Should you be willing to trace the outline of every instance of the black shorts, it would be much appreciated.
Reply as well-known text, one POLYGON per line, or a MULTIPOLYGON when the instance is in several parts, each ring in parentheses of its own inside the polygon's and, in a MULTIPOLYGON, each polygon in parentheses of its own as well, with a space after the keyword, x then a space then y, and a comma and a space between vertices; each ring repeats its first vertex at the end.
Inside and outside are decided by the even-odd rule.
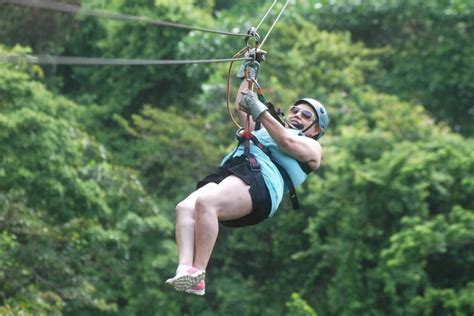
POLYGON ((268 218, 271 210, 271 198, 263 177, 260 172, 251 170, 250 164, 242 155, 229 160, 223 165, 214 171, 206 177, 197 183, 196 189, 198 189, 209 183, 219 183, 227 177, 231 175, 236 176, 250 186, 249 191, 251 197, 252 205, 251 213, 240 218, 232 220, 221 221, 219 222, 225 226, 232 227, 243 227, 257 224, 268 218))

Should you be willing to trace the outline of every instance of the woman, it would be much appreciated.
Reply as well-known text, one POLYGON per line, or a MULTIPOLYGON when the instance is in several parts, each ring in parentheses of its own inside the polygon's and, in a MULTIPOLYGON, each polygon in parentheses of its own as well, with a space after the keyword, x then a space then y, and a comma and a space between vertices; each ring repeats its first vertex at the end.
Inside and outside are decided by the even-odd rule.
POLYGON ((176 238, 179 256, 179 263, 175 277, 165 281, 177 290, 199 295, 205 295, 205 271, 218 235, 219 223, 232 227, 241 227, 257 224, 275 214, 285 191, 304 182, 309 172, 318 169, 321 161, 322 150, 318 140, 325 132, 329 119, 325 109, 318 101, 308 98, 298 100, 290 107, 285 126, 281 124, 267 111, 267 107, 259 101, 257 95, 247 89, 247 83, 244 79, 238 91, 235 106, 242 123, 249 113, 254 120, 249 129, 254 130, 255 122, 260 122, 263 128, 252 132, 252 141, 244 141, 238 145, 236 149, 225 157, 220 167, 197 184, 197 189, 176 206, 176 238))

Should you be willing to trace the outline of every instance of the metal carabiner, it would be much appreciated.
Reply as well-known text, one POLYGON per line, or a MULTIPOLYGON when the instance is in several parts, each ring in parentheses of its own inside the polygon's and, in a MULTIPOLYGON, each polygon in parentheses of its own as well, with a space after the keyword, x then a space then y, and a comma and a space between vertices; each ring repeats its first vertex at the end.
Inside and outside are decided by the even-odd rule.
POLYGON ((245 43, 247 47, 251 47, 250 46, 248 43, 248 42, 250 38, 254 38, 255 40, 255 48, 258 48, 260 41, 260 37, 258 33, 256 32, 256 28, 254 27, 250 27, 248 31, 247 30, 247 35, 244 39, 245 43))

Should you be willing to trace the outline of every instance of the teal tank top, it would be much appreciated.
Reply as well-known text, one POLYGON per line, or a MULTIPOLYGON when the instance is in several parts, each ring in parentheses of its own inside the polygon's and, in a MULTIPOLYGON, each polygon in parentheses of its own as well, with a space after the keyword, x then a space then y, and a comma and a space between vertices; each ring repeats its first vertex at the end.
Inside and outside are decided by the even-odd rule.
MULTIPOLYGON (((276 213, 277 209, 281 202, 283 196, 288 190, 284 184, 284 180, 275 164, 270 159, 267 155, 250 141, 250 153, 255 156, 261 167, 261 172, 266 185, 270 194, 272 208, 269 217, 271 217, 276 213)), ((277 161, 288 173, 292 181, 295 188, 305 181, 307 176, 296 159, 280 150, 276 142, 274 141, 266 130, 264 128, 252 132, 257 138, 271 153, 275 161, 277 161)), ((222 159, 221 165, 231 158, 243 155, 244 153, 244 145, 241 144, 222 159)), ((287 130, 297 136, 305 137, 301 131, 292 129, 287 130)))

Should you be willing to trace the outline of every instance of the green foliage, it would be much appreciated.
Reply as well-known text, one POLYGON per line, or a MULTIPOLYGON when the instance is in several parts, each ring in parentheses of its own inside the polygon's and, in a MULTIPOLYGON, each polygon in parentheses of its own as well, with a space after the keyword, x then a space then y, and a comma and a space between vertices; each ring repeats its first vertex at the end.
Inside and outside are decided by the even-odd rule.
POLYGON ((172 224, 160 213, 132 170, 119 166, 110 164, 107 151, 82 130, 74 117, 79 116, 78 106, 64 98, 54 96, 40 84, 29 79, 27 74, 2 64, 0 86, 0 141, 2 152, 0 175, 0 225, 2 233, 0 240, 0 261, 1 304, 6 311, 30 314, 74 314, 80 311, 111 312, 123 309, 135 314, 144 305, 169 308, 160 290, 159 271, 169 270, 174 246, 170 240, 172 224))
MULTIPOLYGON (((282 108, 301 96, 315 97, 325 104, 332 119, 328 133, 321 141, 324 152, 322 167, 298 191, 302 210, 294 213, 286 199, 275 217, 258 226, 234 230, 222 228, 208 271, 204 299, 164 290, 164 280, 173 273, 176 261, 172 219, 174 204, 194 189, 195 182, 214 168, 233 144, 234 129, 225 112, 225 81, 229 64, 164 67, 42 67, 35 65, 0 65, 0 304, 0 314, 49 315, 337 315, 468 315, 474 310, 473 239, 474 141, 452 132, 448 126, 462 125, 461 131, 468 135, 471 97, 472 6, 466 1, 340 1, 300 1, 291 4, 263 46, 269 52, 258 76, 268 98, 282 108)), ((47 14, 51 21, 39 26, 23 8, 7 5, 0 7, 0 36, 10 46, 27 42, 32 49, 14 48, 15 53, 61 52, 66 55, 157 59, 230 57, 243 46, 242 39, 83 16, 64 21, 65 14, 47 14), (15 39, 18 24, 40 29, 60 25, 36 43, 30 33, 15 39)), ((257 22, 272 2, 241 1, 234 3, 218 1, 157 1, 145 3, 121 0, 104 2, 82 1, 82 6, 243 33, 257 22)), ((259 33, 265 36, 276 10, 262 26, 259 33)))
MULTIPOLYGON (((58 54, 62 53, 64 45, 69 33, 78 27, 75 19, 71 19, 70 16, 40 9, 4 3, 0 6, 0 37, 2 44, 12 46, 18 44, 31 47, 36 53, 45 53, 58 54)), ((72 4, 78 4, 78 0, 68 1, 72 4)))
MULTIPOLYGON (((279 39, 268 43, 268 49, 273 53, 268 56, 268 63, 264 64, 263 74, 269 73, 270 80, 277 77, 283 87, 279 93, 285 93, 282 99, 288 102, 305 95, 320 99, 324 102, 327 94, 335 92, 350 94, 352 89, 365 84, 367 73, 373 70, 377 62, 372 56, 374 53, 360 45, 351 45, 349 35, 345 33, 338 33, 334 34, 319 30, 312 24, 303 20, 299 17, 295 17, 290 26, 274 30, 272 36, 279 39), (308 32, 314 36, 307 37, 308 32), (284 72, 285 76, 279 74, 284 72)), ((268 77, 262 76, 263 82, 268 81, 268 77)))
POLYGON ((474 237, 474 213, 459 206, 454 206, 450 213, 437 215, 427 221, 418 216, 401 218, 401 231, 391 236, 389 247, 381 252, 381 260, 380 273, 384 275, 385 282, 384 291, 391 299, 397 298, 394 303, 402 306, 401 302, 409 303, 405 308, 412 313, 416 312, 426 315, 440 314, 459 315, 465 315, 474 309, 473 301, 474 291, 472 280, 474 276, 470 268, 474 261, 474 257, 470 251, 474 237), (417 294, 424 287, 423 294, 417 294))
POLYGON ((466 135, 472 135, 473 95, 473 70, 474 8, 471 1, 462 0, 452 1, 390 1, 374 0, 368 1, 341 0, 337 1, 319 1, 315 4, 311 1, 304 1, 301 6, 299 12, 325 29, 349 30, 354 41, 362 41, 372 47, 384 47, 388 48, 381 60, 383 67, 371 80, 372 84, 385 91, 396 94, 405 99, 423 103, 437 120, 448 122, 450 126, 466 135))
MULTIPOLYGON (((127 66, 120 67, 84 68, 71 68, 74 83, 71 81, 67 91, 74 95, 78 94, 74 91, 78 88, 83 92, 94 92, 93 98, 95 102, 110 104, 114 109, 125 115, 138 112, 143 104, 151 104, 164 108, 171 104, 184 106, 195 92, 199 92, 199 80, 206 75, 200 72, 191 77, 187 75, 185 66, 149 66, 145 67, 127 66)), ((167 59, 178 59, 183 58, 178 45, 187 35, 189 31, 145 24, 110 21, 102 19, 99 22, 99 30, 104 30, 101 37, 96 36, 97 28, 86 27, 76 34, 72 34, 72 41, 68 49, 72 55, 90 52, 89 46, 93 48, 94 53, 106 58, 167 59)), ((198 20, 201 27, 212 27, 212 21, 208 13, 203 9, 199 9, 188 1, 157 1, 139 5, 133 1, 119 1, 98 3, 94 1, 83 1, 83 6, 92 9, 100 9, 168 21, 172 21, 185 24, 192 24, 198 20)), ((91 24, 87 19, 83 22, 91 24)))
POLYGON ((327 153, 327 159, 323 182, 311 182, 310 191, 319 193, 308 196, 306 203, 320 206, 317 214, 311 220, 306 232, 311 245, 299 255, 301 259, 316 263, 313 276, 305 285, 308 291, 313 291, 311 283, 322 283, 328 286, 316 295, 323 296, 316 304, 324 313, 346 315, 362 313, 372 314, 411 315, 437 310, 436 314, 454 314, 468 311, 471 307, 462 297, 454 303, 452 297, 446 297, 447 301, 440 301, 441 296, 430 300, 421 293, 439 289, 473 294, 468 283, 473 277, 467 270, 473 259, 464 255, 472 242, 472 220, 468 214, 473 210, 471 185, 463 185, 470 183, 474 164, 473 143, 447 133, 442 130, 418 141, 405 141, 394 131, 388 133, 388 126, 378 128, 370 132, 351 129, 340 136, 327 153), (404 233, 409 218, 419 219, 418 226, 412 224, 404 233), (447 219, 453 228, 434 227, 447 219), (401 265, 400 257, 401 253, 406 263, 394 274, 393 267, 401 265), (451 234, 455 226, 459 231, 459 237, 451 234), (440 280, 453 280, 447 283, 439 283, 440 280), (417 231, 426 233, 423 238, 417 231), (412 243, 424 245, 418 248, 412 243), (407 304, 410 299, 414 300, 412 304, 407 304), (402 240, 400 234, 406 238, 402 240))
POLYGON ((219 127, 198 115, 183 112, 174 108, 164 111, 145 106, 141 114, 132 116, 132 126, 120 118, 116 118, 133 138, 128 144, 127 155, 124 159, 130 162, 132 166, 140 171, 149 190, 155 192, 158 197, 175 200, 194 190, 196 182, 216 167, 224 153, 219 144, 219 127))
POLYGON ((286 305, 288 309, 287 315, 302 316, 317 316, 317 314, 301 297, 298 293, 293 293, 290 301, 286 303, 286 305))

